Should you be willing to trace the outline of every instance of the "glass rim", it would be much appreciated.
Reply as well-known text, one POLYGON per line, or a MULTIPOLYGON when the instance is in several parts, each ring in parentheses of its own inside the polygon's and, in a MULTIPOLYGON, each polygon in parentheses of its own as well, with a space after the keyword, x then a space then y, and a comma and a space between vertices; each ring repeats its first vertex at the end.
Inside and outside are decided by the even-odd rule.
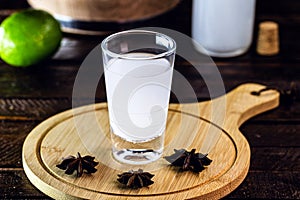
POLYGON ((154 31, 142 30, 137 30, 128 30, 115 33, 105 38, 101 43, 101 45, 102 51, 115 58, 125 59, 132 60, 145 60, 162 58, 166 56, 170 55, 176 51, 176 44, 175 40, 168 36, 162 33, 154 31), (126 56, 126 54, 122 54, 116 53, 108 49, 106 43, 110 40, 124 34, 147 34, 160 35, 164 37, 168 42, 172 44, 172 47, 161 53, 154 55, 142 57, 138 57, 126 56))

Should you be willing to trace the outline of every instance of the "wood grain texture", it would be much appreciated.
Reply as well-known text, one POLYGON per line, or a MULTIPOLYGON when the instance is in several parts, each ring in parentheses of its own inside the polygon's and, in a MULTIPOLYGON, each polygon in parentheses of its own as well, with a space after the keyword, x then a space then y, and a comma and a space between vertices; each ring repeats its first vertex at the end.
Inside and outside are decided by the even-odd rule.
POLYGON ((66 0, 62 2, 58 0, 52 1, 47 2, 39 0, 28 0, 29 4, 33 7, 37 9, 42 9, 46 10, 54 15, 60 15, 68 18, 68 19, 88 21, 114 21, 123 22, 130 21, 139 20, 152 17, 167 11, 171 9, 178 4, 179 0, 167 0, 163 1, 151 0, 142 0, 144 1, 136 0, 112 0, 108 1, 104 0, 92 0, 88 1, 80 0, 66 0))
POLYGON ((65 0, 63 1, 55 0, 47 2, 39 0, 28 0, 29 4, 36 9, 43 9, 54 15, 61 23, 62 30, 65 32, 88 35, 98 35, 110 33, 122 26, 132 26, 133 22, 146 20, 162 14, 174 8, 180 1, 178 0, 166 0, 162 1, 156 0, 109 0, 111 1, 103 0, 91 0, 87 1, 79 0, 65 0))
MULTIPOLYGON (((281 88, 289 85, 290 81, 296 81, 299 85, 300 75, 300 17, 299 13, 300 5, 300 0, 257 0, 256 15, 253 44, 247 53, 238 57, 225 59, 213 58, 217 65, 223 78, 226 91, 230 91, 238 85, 247 82, 254 82, 266 85, 274 85, 281 88), (258 56, 255 51, 255 42, 257 38, 257 27, 260 21, 271 20, 279 23, 281 52, 276 56, 268 57, 258 56)), ((276 109, 254 117, 242 125, 241 130, 249 142, 252 154, 249 172, 244 182, 234 191, 223 199, 300 199, 299 176, 300 172, 297 163, 299 163, 298 152, 299 142, 300 101, 298 100, 289 107, 280 106, 276 109), (276 162, 276 166, 271 165, 276 162)), ((5 103, 9 99, 19 100, 19 107, 30 102, 41 103, 41 99, 51 100, 64 99, 71 99, 72 89, 75 77, 82 61, 92 48, 101 42, 105 36, 97 37, 69 34, 64 34, 62 46, 54 57, 36 66, 25 69, 11 67, 0 60, 0 97, 5 103)), ((0 167, 0 199, 50 199, 37 190, 28 180, 21 168, 21 144, 25 137, 37 123, 49 116, 71 107, 63 102, 61 107, 59 104, 46 103, 44 108, 33 105, 39 109, 35 111, 26 106, 21 109, 16 109, 17 114, 12 110, 2 110, 3 114, 0 120, 0 167)), ((191 14, 192 0, 183 0, 175 9, 161 16, 117 28, 123 30, 130 28, 147 26, 168 28, 190 35, 191 29, 191 14)), ((189 80, 200 102, 209 99, 209 95, 201 80, 201 76, 195 74, 189 62, 176 58, 175 68, 181 72, 189 80)), ((27 0, 0 0, 0 21, 4 20, 8 15, 26 6, 27 0)), ((105 102, 105 94, 100 87, 97 96, 98 102, 105 102)), ((176 102, 176 98, 172 98, 172 102, 176 102)))
POLYGON ((7 98, 5 99, 0 99, 0 120, 15 120, 26 121, 33 120, 31 121, 43 120, 57 113, 57 112, 65 110, 71 108, 71 101, 65 98, 63 99, 46 99, 38 98, 34 99, 18 98, 7 98))
MULTIPOLYGON (((300 171, 299 166, 299 140, 299 125, 276 125, 271 129, 264 125, 256 125, 250 124, 242 127, 241 131, 250 143, 252 156, 251 163, 251 168, 256 169, 269 171, 273 169, 271 164, 274 163, 279 162, 276 168, 278 171, 279 169, 288 171, 292 170, 300 171), (297 163, 298 168, 294 168, 297 163)), ((26 137, 30 132, 40 121, 19 122, 9 121, 1 121, 0 134, 2 141, 0 144, 0 167, 4 168, 13 167, 13 168, 22 166, 21 155, 22 145, 26 137)))
POLYGON ((270 199, 270 197, 277 199, 299 199, 300 191, 299 180, 300 182, 300 176, 299 171, 292 171, 283 173, 277 171, 273 171, 249 171, 248 175, 244 181, 239 187, 238 190, 234 191, 228 196, 224 199, 239 199, 243 198, 248 199, 270 199), (264 192, 258 192, 262 190, 264 192), (285 187, 288 186, 290 187, 285 187))
POLYGON ((266 147, 264 148, 256 148, 252 150, 252 166, 251 166, 253 170, 264 171, 287 171, 300 172, 300 148, 298 147, 280 148, 276 148, 266 147))
POLYGON ((46 194, 54 198, 71 198, 76 197, 92 199, 103 198, 133 199, 137 197, 149 199, 178 198, 183 199, 190 198, 217 199, 226 195, 233 190, 240 184, 247 174, 250 162, 250 148, 246 140, 237 128, 246 120, 255 115, 278 106, 278 94, 275 90, 258 97, 251 95, 251 91, 257 91, 265 86, 255 84, 244 84, 227 95, 208 102, 189 104, 170 104, 165 141, 165 155, 169 155, 176 146, 181 143, 189 143, 188 149, 201 145, 201 149, 205 148, 207 140, 213 134, 219 134, 220 136, 215 145, 208 154, 215 161, 205 171, 196 176, 190 173, 177 174, 165 161, 160 160, 155 163, 143 166, 144 169, 156 174, 155 182, 162 187, 153 187, 137 190, 125 190, 119 187, 114 177, 130 166, 121 165, 111 157, 110 150, 108 116, 105 103, 87 106, 64 112, 48 119, 35 128, 26 139, 23 148, 23 163, 26 174, 33 184, 46 194), (101 158, 97 173, 85 179, 75 179, 66 175, 55 167, 60 157, 74 153, 74 148, 80 152, 92 152, 97 158, 101 158), (225 106, 224 119, 214 118, 213 113, 213 107, 217 108, 219 114, 225 106), (194 133, 194 140, 190 142, 191 138, 183 134, 194 133), (101 184, 97 183, 102 179, 107 180, 101 184), (184 129, 184 133, 177 132, 184 129))
POLYGON ((26 199, 30 198, 35 199, 49 199, 51 198, 45 196, 42 192, 38 191, 30 182, 26 176, 22 168, 12 168, 8 170, 1 169, 0 172, 0 186, 2 191, 0 194, 0 198, 3 199, 26 199))
POLYGON ((23 143, 26 137, 30 132, 38 123, 39 122, 27 121, 17 121, 19 122, 11 121, 4 121, 2 120, 0 124, 0 135, 1 139, 0 146, 0 171, 2 167, 3 168, 11 168, 22 167, 21 155, 23 143))
MULTIPOLYGON (((299 171, 292 172, 260 171, 254 171, 250 170, 247 176, 238 188, 228 195, 222 199, 269 199, 271 196, 275 199, 297 199, 300 194, 299 193, 300 189, 298 184, 300 180, 299 171)), ((0 183, 1 189, 0 198, 3 199, 53 199, 46 196, 38 190, 30 183, 23 170, 19 168, 20 169, 0 170, 0 183)))
POLYGON ((260 121, 253 121, 253 123, 246 126, 242 126, 240 130, 249 141, 251 141, 251 146, 256 147, 266 147, 287 148, 291 147, 298 148, 300 147, 300 127, 299 122, 291 123, 287 125, 282 122, 278 122, 276 123, 272 122, 260 121))

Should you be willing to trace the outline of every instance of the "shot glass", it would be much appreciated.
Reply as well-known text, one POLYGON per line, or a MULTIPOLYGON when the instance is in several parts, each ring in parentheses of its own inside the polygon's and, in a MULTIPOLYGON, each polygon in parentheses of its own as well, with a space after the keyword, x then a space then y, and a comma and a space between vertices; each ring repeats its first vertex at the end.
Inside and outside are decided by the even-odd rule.
POLYGON ((164 139, 168 110, 174 62, 175 58, 176 44, 174 40, 168 36, 161 33, 144 30, 131 30, 117 33, 109 36, 101 42, 102 51, 108 108, 112 147, 112 154, 116 160, 124 163, 137 165, 150 163, 160 158, 162 154, 164 146, 164 139))

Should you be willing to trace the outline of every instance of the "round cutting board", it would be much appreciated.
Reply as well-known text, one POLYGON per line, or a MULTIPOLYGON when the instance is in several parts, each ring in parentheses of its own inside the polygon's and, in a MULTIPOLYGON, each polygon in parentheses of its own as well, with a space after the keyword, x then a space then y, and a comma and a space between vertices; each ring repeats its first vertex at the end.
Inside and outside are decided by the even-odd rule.
POLYGON ((255 115, 271 109, 277 107, 279 103, 279 93, 275 91, 267 91, 259 96, 250 95, 251 91, 258 91, 266 86, 256 84, 244 84, 224 96, 206 102, 185 104, 170 104, 169 108, 165 138, 164 156, 172 154, 174 149, 184 148, 188 150, 194 148, 203 153, 208 153, 208 157, 214 161, 199 174, 187 171, 181 172, 171 166, 162 158, 153 163, 141 166, 121 164, 112 158, 111 150, 107 104, 103 103, 85 106, 60 113, 46 120, 32 130, 24 142, 22 158, 25 172, 31 182, 40 190, 54 199, 80 198, 87 199, 187 199, 195 198, 204 199, 218 199, 230 193, 242 182, 248 172, 250 161, 250 150, 248 142, 240 132, 239 127, 243 122, 255 115), (63 170, 58 169, 56 165, 61 162, 62 157, 77 154, 78 151, 82 155, 93 154, 99 162, 96 174, 85 174, 79 178, 74 175, 66 175, 63 170), (117 182, 117 175, 131 169, 136 170, 141 168, 155 175, 152 179, 155 184, 139 189, 128 189, 117 182))

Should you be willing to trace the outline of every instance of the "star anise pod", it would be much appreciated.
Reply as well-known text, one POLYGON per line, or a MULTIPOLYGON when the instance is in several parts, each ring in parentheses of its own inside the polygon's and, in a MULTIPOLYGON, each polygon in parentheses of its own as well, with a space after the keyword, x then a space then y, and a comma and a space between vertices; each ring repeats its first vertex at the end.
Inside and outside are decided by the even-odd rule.
POLYGON ((167 161, 171 163, 171 165, 180 167, 181 169, 185 171, 189 170, 195 172, 200 172, 205 169, 205 166, 208 166, 213 161, 207 157, 207 154, 195 153, 196 149, 192 149, 190 152, 183 149, 178 150, 174 149, 174 151, 175 153, 170 156, 169 156, 164 157, 167 161))
POLYGON ((154 183, 151 179, 154 175, 148 172, 143 172, 142 168, 137 170, 139 171, 135 171, 131 170, 118 175, 119 178, 117 180, 121 183, 126 185, 127 187, 137 189, 135 188, 139 188, 146 187, 154 183))
POLYGON ((66 170, 65 173, 66 174, 70 175, 74 173, 75 169, 77 172, 77 177, 81 177, 83 174, 83 172, 90 174, 90 173, 94 173, 98 170, 94 167, 99 164, 97 163, 99 162, 94 161, 95 157, 89 156, 89 155, 82 157, 78 151, 77 156, 77 158, 71 155, 65 158, 63 158, 63 161, 59 164, 55 166, 63 170, 66 170))

